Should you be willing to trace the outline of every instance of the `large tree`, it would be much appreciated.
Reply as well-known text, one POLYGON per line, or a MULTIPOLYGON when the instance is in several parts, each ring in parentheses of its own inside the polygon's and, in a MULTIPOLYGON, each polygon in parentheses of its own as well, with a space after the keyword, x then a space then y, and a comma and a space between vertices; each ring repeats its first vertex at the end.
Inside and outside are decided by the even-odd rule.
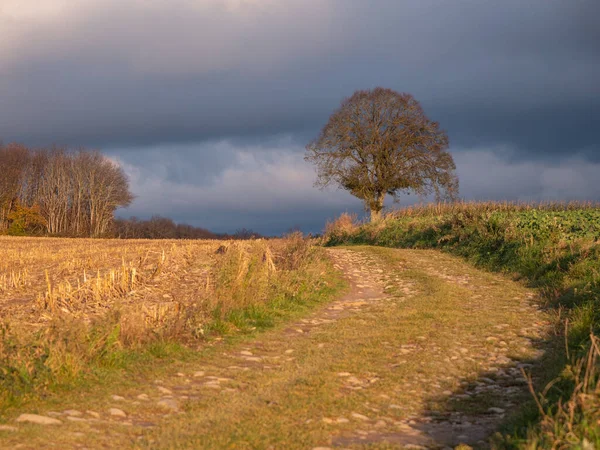
POLYGON ((458 193, 458 180, 455 174, 455 164, 448 150, 448 138, 437 122, 431 121, 425 114, 419 103, 412 95, 382 88, 370 90, 361 90, 343 101, 339 109, 333 113, 317 138, 307 146, 306 160, 316 164, 318 176, 316 185, 322 187, 335 183, 365 202, 365 206, 371 213, 371 221, 380 219, 386 193, 397 200, 400 193, 413 192, 422 196, 434 193, 438 200, 454 200, 458 193))

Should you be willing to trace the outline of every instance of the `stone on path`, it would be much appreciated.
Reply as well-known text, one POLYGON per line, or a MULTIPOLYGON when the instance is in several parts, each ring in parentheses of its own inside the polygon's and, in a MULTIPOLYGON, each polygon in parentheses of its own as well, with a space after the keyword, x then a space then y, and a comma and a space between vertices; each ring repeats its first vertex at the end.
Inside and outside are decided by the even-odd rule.
POLYGON ((150 399, 148 395, 144 393, 140 394, 136 397, 138 400, 147 401, 150 399))
POLYGON ((117 395, 113 395, 111 396, 112 400, 117 401, 121 401, 125 400, 125 398, 121 396, 117 395))
POLYGON ((387 425, 386 421, 380 420, 375 423, 374 428, 385 428, 387 425))
POLYGON ((245 356, 243 359, 250 362, 261 362, 262 360, 262 358, 261 357, 251 356, 245 356))
POLYGON ((0 431, 18 431, 18 428, 13 426, 7 425, 0 425, 0 431))
POLYGON ((15 420, 18 422, 24 422, 37 424, 42 425, 55 425, 62 424, 62 421, 57 419, 45 416, 33 414, 22 414, 15 420))
POLYGON ((365 421, 371 420, 367 416, 354 412, 350 415, 354 418, 365 421))
POLYGON ((357 385, 362 384, 361 380, 358 379, 358 378, 351 376, 347 378, 347 382, 351 384, 357 385))
POLYGON ((74 422, 87 422, 87 420, 81 417, 69 416, 68 415, 67 420, 74 422))
POLYGON ((68 410, 63 411, 63 414, 68 415, 66 416, 78 417, 82 416, 82 413, 79 411, 70 409, 68 410))
POLYGON ((118 417, 127 417, 127 415, 123 410, 116 408, 111 408, 109 409, 109 413, 111 416, 118 417))

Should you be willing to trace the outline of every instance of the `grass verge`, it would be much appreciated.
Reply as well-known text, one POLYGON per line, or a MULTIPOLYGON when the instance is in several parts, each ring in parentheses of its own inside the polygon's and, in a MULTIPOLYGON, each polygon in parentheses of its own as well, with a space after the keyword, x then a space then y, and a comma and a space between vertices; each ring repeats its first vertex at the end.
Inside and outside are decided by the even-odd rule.
POLYGON ((497 446, 517 448, 552 448, 600 446, 600 412, 597 406, 600 389, 597 373, 597 358, 588 356, 595 351, 593 335, 600 331, 600 206, 585 204, 556 204, 534 205, 489 202, 485 203, 462 203, 409 208, 388 214, 380 223, 358 225, 347 215, 328 225, 324 239, 325 245, 365 244, 401 248, 433 248, 463 257, 478 267, 511 274, 531 287, 538 288, 545 307, 555 310, 559 319, 564 325, 566 347, 563 362, 557 369, 558 376, 541 392, 536 392, 537 414, 524 416, 522 423, 516 424, 511 436, 498 440, 497 446))

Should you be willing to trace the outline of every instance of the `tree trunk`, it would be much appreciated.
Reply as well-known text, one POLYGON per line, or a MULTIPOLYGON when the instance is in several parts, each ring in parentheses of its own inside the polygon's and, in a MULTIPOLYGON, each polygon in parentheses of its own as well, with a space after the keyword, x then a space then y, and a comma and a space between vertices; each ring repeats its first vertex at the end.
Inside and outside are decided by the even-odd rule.
POLYGON ((373 223, 381 220, 382 216, 382 212, 384 201, 385 195, 382 193, 377 193, 371 204, 370 210, 371 214, 371 222, 373 223))

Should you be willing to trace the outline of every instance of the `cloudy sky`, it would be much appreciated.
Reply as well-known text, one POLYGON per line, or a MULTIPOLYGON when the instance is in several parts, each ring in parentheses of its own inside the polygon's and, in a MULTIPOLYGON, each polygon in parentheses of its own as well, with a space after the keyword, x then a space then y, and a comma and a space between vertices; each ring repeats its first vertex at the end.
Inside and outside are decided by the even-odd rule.
MULTIPOLYGON (((360 89, 382 86, 413 94, 448 133, 461 184, 461 197, 468 199, 551 200, 600 200, 600 26, 599 0, 193 0, 0 0, 0 140, 38 146, 54 144, 98 148, 120 162, 129 176, 136 201, 119 215, 146 217, 157 214, 217 231, 233 231, 244 226, 265 233, 281 233, 296 225, 307 231, 321 231, 325 220, 344 211, 361 211, 361 203, 343 191, 314 189, 315 170, 303 160, 304 149, 343 98, 360 89)), ((409 196, 401 200, 406 204, 419 200, 409 196)))

